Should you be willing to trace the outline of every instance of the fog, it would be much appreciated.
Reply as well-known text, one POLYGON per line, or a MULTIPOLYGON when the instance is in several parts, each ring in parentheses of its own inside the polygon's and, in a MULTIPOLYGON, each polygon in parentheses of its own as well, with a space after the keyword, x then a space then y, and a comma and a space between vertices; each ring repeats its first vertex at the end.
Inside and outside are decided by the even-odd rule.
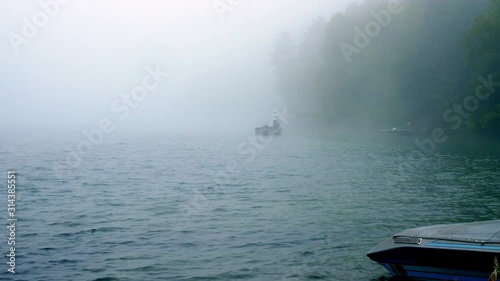
POLYGON ((270 53, 275 39, 286 30, 298 41, 313 18, 320 16, 326 19, 345 9, 349 1, 316 0, 312 1, 214 1, 210 0, 174 1, 46 1, 2 1, 0 12, 0 32, 4 37, 0 44, 1 68, 0 94, 2 105, 0 128, 5 132, 67 132, 78 135, 83 129, 98 128, 101 119, 109 119, 116 127, 115 132, 159 132, 229 130, 252 131, 255 126, 269 122, 272 111, 287 106, 276 92, 276 80, 271 63, 270 53), (138 90, 146 79, 146 93, 138 90), (138 91, 136 98, 130 100, 133 89, 138 91))

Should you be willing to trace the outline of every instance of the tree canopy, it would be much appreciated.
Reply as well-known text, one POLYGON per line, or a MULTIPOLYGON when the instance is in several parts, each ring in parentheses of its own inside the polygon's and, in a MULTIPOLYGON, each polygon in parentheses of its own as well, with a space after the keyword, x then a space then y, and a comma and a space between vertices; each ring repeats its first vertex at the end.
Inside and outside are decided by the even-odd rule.
POLYGON ((475 96, 475 89, 486 81, 500 81, 500 0, 444 0, 440 1, 424 0, 373 0, 358 4, 353 3, 342 13, 338 13, 327 21, 320 18, 314 19, 299 42, 294 42, 288 33, 284 33, 277 39, 272 53, 278 84, 278 89, 294 112, 306 118, 329 125, 344 125, 376 129, 385 127, 404 126, 410 123, 416 128, 431 128, 437 126, 453 129, 470 130, 488 134, 498 134, 500 130, 500 88, 482 100, 475 96), (453 119, 462 118, 460 124, 453 119))

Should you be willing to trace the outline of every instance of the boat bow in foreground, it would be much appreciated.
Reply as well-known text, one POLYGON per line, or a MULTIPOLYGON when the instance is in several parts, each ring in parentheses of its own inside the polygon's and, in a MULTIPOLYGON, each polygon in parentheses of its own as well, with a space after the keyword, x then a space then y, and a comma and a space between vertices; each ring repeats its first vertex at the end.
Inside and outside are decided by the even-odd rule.
POLYGON ((466 281, 487 281, 489 276, 493 271, 495 256, 500 257, 500 220, 493 221, 427 226, 406 230, 391 237, 381 243, 367 253, 368 257, 384 266, 394 276, 401 276, 416 280, 443 280, 466 281))

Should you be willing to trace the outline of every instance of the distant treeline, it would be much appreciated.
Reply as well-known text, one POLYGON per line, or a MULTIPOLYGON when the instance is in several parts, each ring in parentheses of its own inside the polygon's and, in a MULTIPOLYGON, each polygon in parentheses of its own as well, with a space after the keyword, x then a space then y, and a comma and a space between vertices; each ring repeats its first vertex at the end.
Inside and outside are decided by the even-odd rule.
POLYGON ((360 128, 386 128, 411 126, 415 129, 431 129, 437 126, 450 130, 464 130, 500 136, 500 0, 370 0, 360 4, 353 4, 347 8, 345 13, 337 13, 329 21, 319 18, 315 19, 305 32, 301 42, 294 42, 289 33, 283 33, 276 39, 272 55, 280 92, 284 96, 288 106, 303 117, 327 125, 344 125, 360 128))

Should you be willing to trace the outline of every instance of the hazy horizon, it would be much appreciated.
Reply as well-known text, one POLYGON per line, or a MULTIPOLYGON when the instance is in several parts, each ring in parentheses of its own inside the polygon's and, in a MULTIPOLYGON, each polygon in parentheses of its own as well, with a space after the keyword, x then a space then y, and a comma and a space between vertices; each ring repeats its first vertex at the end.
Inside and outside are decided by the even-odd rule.
POLYGON ((115 132, 209 130, 239 129, 251 131, 255 125, 268 122, 274 108, 281 110, 286 105, 276 92, 276 81, 273 71, 270 54, 275 39, 283 32, 290 32, 296 43, 315 17, 320 16, 327 20, 336 13, 343 11, 350 1, 294 1, 253 2, 235 1, 231 10, 216 10, 213 5, 228 1, 191 1, 187 3, 168 1, 109 1, 102 3, 91 1, 59 1, 65 5, 54 1, 39 2, 53 4, 47 8, 52 14, 45 23, 43 16, 38 18, 43 24, 29 34, 33 38, 25 38, 26 18, 32 25, 34 16, 45 10, 38 2, 4 3, 0 15, 3 23, 0 29, 5 38, 0 45, 2 51, 2 81, 0 91, 3 103, 1 128, 7 132, 52 131, 56 130, 74 133, 98 127, 101 119, 108 118, 117 126, 115 132), (161 76, 156 86, 137 102, 130 104, 122 100, 122 95, 130 96, 134 87, 142 85, 143 81, 155 67, 161 76))

